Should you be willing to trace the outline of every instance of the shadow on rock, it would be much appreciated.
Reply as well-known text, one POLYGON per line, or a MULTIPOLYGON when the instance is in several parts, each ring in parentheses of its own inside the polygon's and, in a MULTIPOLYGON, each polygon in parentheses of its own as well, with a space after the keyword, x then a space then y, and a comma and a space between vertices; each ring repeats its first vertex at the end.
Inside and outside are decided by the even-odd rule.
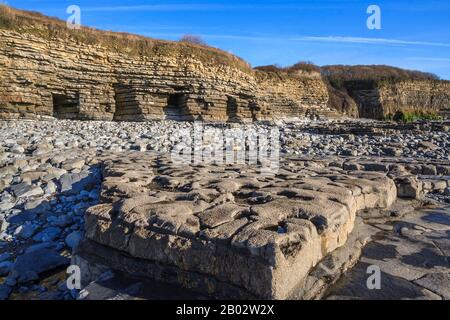
POLYGON ((436 298, 434 296, 430 296, 424 289, 402 278, 391 275, 381 271, 381 285, 380 289, 369 289, 367 283, 370 276, 372 275, 366 272, 370 265, 366 263, 360 263, 351 271, 336 285, 335 289, 330 292, 328 299, 332 300, 336 299, 367 300, 383 300, 416 299, 436 298))

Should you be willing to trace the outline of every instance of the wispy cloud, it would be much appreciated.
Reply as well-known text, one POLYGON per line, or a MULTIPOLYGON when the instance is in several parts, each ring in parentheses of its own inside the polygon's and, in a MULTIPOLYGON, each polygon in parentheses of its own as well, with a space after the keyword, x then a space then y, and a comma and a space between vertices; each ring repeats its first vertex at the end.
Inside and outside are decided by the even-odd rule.
MULTIPOLYGON (((83 7, 83 11, 88 12, 110 12, 133 11, 149 12, 156 11, 220 11, 267 10, 309 10, 342 7, 342 3, 333 2, 329 4, 319 4, 312 2, 310 4, 294 5, 289 5, 269 4, 265 5, 261 4, 250 5, 242 4, 237 5, 219 4, 166 4, 136 5, 99 6, 83 7)), ((354 2, 353 0, 347 2, 354 2)))
POLYGON ((165 5, 131 5, 109 6, 87 7, 83 7, 83 11, 88 12, 111 12, 134 11, 140 11, 144 12, 153 11, 199 11, 208 10, 223 9, 224 6, 218 5, 209 5, 205 4, 201 5, 191 4, 167 4, 165 5))
MULTIPOLYGON (((305 0, 298 4, 281 4, 277 3, 257 4, 228 4, 188 3, 147 4, 125 5, 98 6, 84 7, 83 10, 89 12, 135 11, 150 12, 154 11, 158 12, 165 11, 221 11, 244 10, 316 10, 341 8, 348 6, 353 6, 361 0, 329 0, 326 2, 319 3, 316 1, 309 1, 305 0)), ((450 5, 442 1, 430 0, 426 3, 422 1, 416 1, 410 0, 408 7, 401 3, 388 3, 383 6, 392 11, 446 11, 450 10, 450 5)))
POLYGON ((306 36, 292 39, 292 40, 305 41, 324 42, 347 43, 371 44, 376 45, 383 45, 406 46, 410 45, 415 46, 429 46, 446 47, 450 47, 450 43, 439 42, 417 41, 401 40, 397 39, 375 38, 354 37, 336 36, 326 36, 322 37, 306 36))
MULTIPOLYGON (((219 39, 246 40, 255 41, 276 41, 309 42, 341 43, 362 44, 384 46, 420 46, 443 47, 450 47, 450 43, 440 42, 419 41, 403 40, 396 39, 376 38, 355 37, 345 36, 303 36, 281 37, 270 35, 243 35, 221 34, 198 34, 204 38, 219 39)), ((181 34, 167 33, 147 33, 144 34, 150 36, 163 36, 175 37, 181 34)))
POLYGON ((437 62, 450 62, 450 58, 446 58, 432 57, 408 57, 404 59, 406 60, 415 61, 420 61, 437 62))

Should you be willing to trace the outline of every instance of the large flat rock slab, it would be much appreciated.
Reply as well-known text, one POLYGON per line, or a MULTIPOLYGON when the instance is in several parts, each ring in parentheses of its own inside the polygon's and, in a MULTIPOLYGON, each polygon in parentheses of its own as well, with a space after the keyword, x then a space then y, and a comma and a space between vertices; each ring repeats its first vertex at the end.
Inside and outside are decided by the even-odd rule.
POLYGON ((353 171, 349 172, 333 167, 312 166, 305 161, 285 161, 277 174, 270 176, 261 174, 256 167, 220 166, 211 165, 191 166, 173 165, 169 159, 145 154, 132 154, 104 161, 103 203, 87 210, 86 217, 86 237, 90 241, 114 251, 123 257, 110 258, 110 262, 121 269, 159 280, 177 282, 182 286, 219 296, 229 296, 232 290, 235 297, 255 297, 267 299, 288 299, 311 269, 330 253, 344 245, 353 229, 357 211, 368 208, 387 208, 395 201, 397 193, 395 183, 383 173, 353 171))
MULTIPOLYGON (((169 283, 147 278, 137 277, 132 273, 109 269, 111 260, 139 269, 139 264, 143 267, 148 269, 149 263, 145 261, 126 257, 115 251, 86 240, 81 247, 82 254, 76 253, 73 263, 81 267, 86 284, 80 295, 81 300, 162 300, 172 300, 176 299, 193 300, 212 299, 210 295, 199 293, 182 287, 175 282, 169 283), (108 265, 101 265, 106 259, 98 259, 101 255, 108 256, 108 265)), ((377 233, 377 228, 364 224, 361 218, 357 217, 354 229, 345 245, 335 250, 312 269, 295 291, 290 299, 320 299, 326 294, 328 289, 346 272, 357 263, 362 249, 373 235, 377 233)), ((230 286, 216 281, 215 284, 222 286, 222 291, 227 294, 227 298, 233 298, 233 294, 238 293, 230 286)), ((170 267, 165 266, 166 275, 170 267)), ((249 299, 255 296, 248 296, 249 299)))

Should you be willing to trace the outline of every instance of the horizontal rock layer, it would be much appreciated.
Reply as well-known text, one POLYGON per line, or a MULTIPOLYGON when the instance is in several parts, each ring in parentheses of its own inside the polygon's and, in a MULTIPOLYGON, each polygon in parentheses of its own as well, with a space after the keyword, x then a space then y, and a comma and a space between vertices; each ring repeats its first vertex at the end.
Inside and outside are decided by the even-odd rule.
POLYGON ((327 112, 328 93, 326 87, 318 74, 308 77, 275 78, 258 71, 245 72, 228 65, 202 62, 194 54, 188 57, 160 55, 150 57, 136 56, 113 52, 99 45, 88 45, 71 40, 54 38, 50 41, 32 34, 0 29, 0 118, 41 118, 52 117, 70 119, 117 120, 139 121, 149 119, 165 119, 188 120, 201 119, 211 121, 245 121, 273 119, 279 117, 303 117, 307 114, 319 114, 323 111, 327 112))
POLYGON ((387 116, 394 115, 397 111, 404 112, 419 112, 436 114, 446 118, 450 118, 450 81, 424 80, 410 80, 406 81, 401 81, 394 83, 385 83, 378 85, 373 88, 359 88, 350 86, 350 94, 358 106, 359 112, 359 117, 363 118, 382 119, 387 116))

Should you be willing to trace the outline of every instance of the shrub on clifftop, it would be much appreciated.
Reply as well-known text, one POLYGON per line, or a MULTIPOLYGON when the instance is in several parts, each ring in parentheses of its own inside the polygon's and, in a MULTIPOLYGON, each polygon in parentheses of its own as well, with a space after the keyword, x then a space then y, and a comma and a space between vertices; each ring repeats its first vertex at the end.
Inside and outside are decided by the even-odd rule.
POLYGON ((187 35, 182 36, 179 42, 189 43, 193 44, 206 46, 206 42, 199 36, 191 35, 187 34, 187 35))

